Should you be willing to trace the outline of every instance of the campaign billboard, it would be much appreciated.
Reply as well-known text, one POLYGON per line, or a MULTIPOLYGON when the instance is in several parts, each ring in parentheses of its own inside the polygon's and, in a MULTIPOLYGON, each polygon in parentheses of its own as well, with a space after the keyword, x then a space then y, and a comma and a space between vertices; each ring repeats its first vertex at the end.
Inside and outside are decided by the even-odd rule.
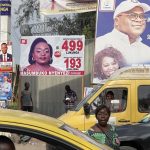
POLYGON ((110 77, 115 72, 119 69, 126 66, 143 65, 150 65, 150 29, 149 31, 150 25, 150 0, 138 0, 140 1, 134 0, 98 0, 97 15, 96 31, 95 42, 95 48, 93 76, 93 83, 97 83, 110 77))
POLYGON ((7 42, 0 42, 0 72, 12 72, 13 70, 13 63, 12 48, 12 44, 13 43, 9 42, 5 41, 7 42))
POLYGON ((4 73, 0 73, 0 100, 10 100, 12 96, 12 84, 11 86, 12 82, 12 74, 11 73, 3 72, 4 73))
POLYGON ((45 15, 56 14, 74 13, 79 13, 92 11, 96 11, 97 4, 97 0, 40 0, 40 13, 45 15))
POLYGON ((22 36, 20 41, 21 47, 20 67, 21 75, 28 76, 39 76, 52 75, 57 76, 68 75, 66 76, 74 75, 79 76, 84 75, 84 56, 85 38, 84 36, 80 36, 76 35, 78 36, 22 36))

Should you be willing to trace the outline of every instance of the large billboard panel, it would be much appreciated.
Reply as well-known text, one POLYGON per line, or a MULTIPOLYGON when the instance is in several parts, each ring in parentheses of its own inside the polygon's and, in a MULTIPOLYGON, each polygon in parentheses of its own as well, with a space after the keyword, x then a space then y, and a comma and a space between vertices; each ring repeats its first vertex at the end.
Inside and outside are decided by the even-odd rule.
POLYGON ((21 37, 21 50, 20 67, 21 75, 28 76, 39 76, 52 75, 56 76, 69 75, 67 76, 74 75, 79 76, 84 75, 84 56, 85 38, 84 36, 80 36, 76 35, 78 36, 27 36, 21 37))
POLYGON ((92 11, 96 11, 97 4, 97 0, 40 0, 40 13, 44 14, 45 15, 56 14, 73 13, 79 13, 92 11))
POLYGON ((96 35, 95 44, 95 53, 93 75, 93 83, 97 83, 108 78, 117 70, 125 66, 138 65, 150 65, 150 29, 149 31, 150 25, 150 0, 139 0, 141 1, 133 0, 98 0, 97 15, 96 35))
POLYGON ((0 42, 0 72, 12 72, 13 70, 13 63, 12 48, 12 43, 10 42, 0 42))

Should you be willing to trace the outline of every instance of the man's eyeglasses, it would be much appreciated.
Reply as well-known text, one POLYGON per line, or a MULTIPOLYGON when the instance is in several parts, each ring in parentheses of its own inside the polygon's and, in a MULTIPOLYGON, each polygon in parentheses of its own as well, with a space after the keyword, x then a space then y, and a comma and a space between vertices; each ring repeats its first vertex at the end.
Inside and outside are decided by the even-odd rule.
POLYGON ((139 17, 142 21, 146 21, 147 19, 147 15, 143 13, 139 14, 135 13, 129 13, 125 14, 122 14, 118 16, 123 16, 124 15, 128 16, 131 21, 134 21, 138 19, 139 17))

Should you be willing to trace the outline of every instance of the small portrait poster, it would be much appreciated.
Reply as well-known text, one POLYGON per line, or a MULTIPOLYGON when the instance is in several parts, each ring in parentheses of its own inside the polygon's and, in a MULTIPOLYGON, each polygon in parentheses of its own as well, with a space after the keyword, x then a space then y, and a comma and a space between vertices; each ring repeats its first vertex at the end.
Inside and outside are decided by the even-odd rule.
POLYGON ((0 100, 10 100, 12 96, 12 74, 7 72, 2 72, 4 73, 0 73, 0 100))
POLYGON ((0 42, 0 72, 12 72, 13 70, 13 62, 12 47, 12 42, 7 42, 7 41, 5 42, 0 42))
POLYGON ((80 13, 92 11, 96 11, 97 5, 97 0, 40 0, 40 13, 45 15, 56 14, 73 13, 80 13))
POLYGON ((118 70, 126 66, 145 65, 150 65, 150 29, 149 31, 150 25, 150 0, 98 0, 97 13, 96 28, 95 45, 94 60, 93 75, 92 79, 93 83, 99 83, 103 80, 108 78, 118 70))
POLYGON ((74 35, 76 36, 27 36, 21 37, 20 43, 21 45, 21 50, 20 67, 21 75, 28 76, 43 76, 47 75, 62 76, 62 75, 67 76, 73 75, 80 76, 84 75, 84 57, 85 37, 83 36, 79 36, 74 35))

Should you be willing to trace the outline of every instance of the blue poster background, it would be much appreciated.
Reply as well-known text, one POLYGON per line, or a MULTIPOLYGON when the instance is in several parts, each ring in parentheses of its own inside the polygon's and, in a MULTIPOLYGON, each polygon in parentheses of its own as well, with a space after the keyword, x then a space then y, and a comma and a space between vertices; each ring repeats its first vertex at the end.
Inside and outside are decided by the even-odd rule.
POLYGON ((10 16, 11 14, 11 1, 9 0, 0 0, 0 15, 5 15, 8 16, 6 15, 10 16))
MULTIPOLYGON (((102 36, 103 35, 107 33, 112 31, 113 27, 113 22, 114 24, 113 17, 114 12, 109 12, 111 11, 106 12, 102 12, 98 11, 97 16, 97 26, 96 37, 102 36)), ((150 46, 150 39, 147 39, 147 35, 149 34, 150 36, 150 22, 147 22, 146 28, 144 32, 143 32, 141 36, 143 40, 143 44, 144 43, 149 46, 150 46)), ((138 0, 142 3, 145 3, 149 5, 150 5, 150 0, 138 0)), ((125 0, 116 0, 115 4, 115 8, 123 1, 125 0)), ((150 18, 150 11, 146 13, 150 18)))
POLYGON ((11 83, 12 82, 11 75, 10 73, 0 73, 0 101, 3 100, 10 100, 12 96, 12 92, 11 83), (4 81, 4 77, 7 77, 7 82, 4 81))

